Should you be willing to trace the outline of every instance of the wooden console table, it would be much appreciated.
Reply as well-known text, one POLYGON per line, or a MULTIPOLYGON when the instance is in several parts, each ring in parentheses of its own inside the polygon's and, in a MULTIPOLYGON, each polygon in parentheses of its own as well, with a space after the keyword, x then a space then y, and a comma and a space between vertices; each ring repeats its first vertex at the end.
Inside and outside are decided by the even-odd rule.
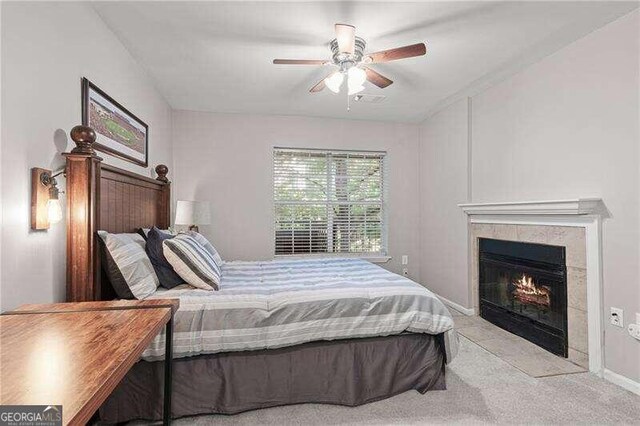
POLYGON ((80 425, 86 424, 141 355, 154 337, 165 327, 167 335, 165 351, 165 375, 163 423, 169 425, 171 409, 171 375, 173 315, 179 306, 179 299, 159 299, 155 300, 92 302, 28 305, 0 315, 0 405, 62 405, 63 424, 80 425))

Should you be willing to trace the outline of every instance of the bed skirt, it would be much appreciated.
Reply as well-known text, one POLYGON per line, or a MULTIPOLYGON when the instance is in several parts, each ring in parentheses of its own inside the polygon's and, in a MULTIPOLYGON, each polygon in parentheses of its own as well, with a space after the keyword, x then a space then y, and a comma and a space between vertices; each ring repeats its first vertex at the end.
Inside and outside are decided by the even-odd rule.
MULTIPOLYGON (((202 414, 232 414, 255 409, 299 403, 321 403, 354 406, 386 398, 413 389, 422 393, 434 389, 445 390, 445 358, 441 336, 407 333, 394 336, 315 342, 279 349, 225 353, 175 359, 173 365, 173 383, 172 414, 174 418, 202 414)), ((129 372, 99 410, 101 421, 113 423, 138 419, 160 420, 162 415, 163 363, 140 361, 129 372)))

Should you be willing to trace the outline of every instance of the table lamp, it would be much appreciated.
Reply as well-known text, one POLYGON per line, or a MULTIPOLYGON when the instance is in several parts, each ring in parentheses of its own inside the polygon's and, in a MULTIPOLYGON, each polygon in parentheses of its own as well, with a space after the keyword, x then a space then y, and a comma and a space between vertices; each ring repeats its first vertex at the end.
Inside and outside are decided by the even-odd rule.
POLYGON ((177 225, 188 225, 190 231, 200 232, 199 231, 198 225, 209 225, 211 222, 209 202, 189 201, 178 200, 177 203, 175 223, 177 225))

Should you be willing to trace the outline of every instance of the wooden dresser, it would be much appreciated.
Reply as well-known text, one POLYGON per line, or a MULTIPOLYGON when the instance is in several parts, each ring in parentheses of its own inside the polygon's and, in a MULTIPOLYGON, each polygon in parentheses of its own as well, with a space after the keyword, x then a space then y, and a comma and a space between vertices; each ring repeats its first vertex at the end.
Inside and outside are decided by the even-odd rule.
POLYGON ((172 337, 173 315, 179 306, 179 300, 175 299, 157 300, 93 302, 25 305, 16 310, 0 315, 0 405, 62 405, 63 424, 81 425, 87 423, 157 334, 166 326, 167 342, 165 355, 164 424, 170 423, 172 337))

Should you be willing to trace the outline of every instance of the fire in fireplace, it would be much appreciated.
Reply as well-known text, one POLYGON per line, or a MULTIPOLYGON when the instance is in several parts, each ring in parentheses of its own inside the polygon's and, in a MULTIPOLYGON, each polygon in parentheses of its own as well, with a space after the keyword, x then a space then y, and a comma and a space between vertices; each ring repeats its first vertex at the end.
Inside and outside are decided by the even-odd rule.
POLYGON ((556 354, 567 357, 567 312, 565 247, 488 239, 479 239, 479 257, 480 315, 487 320, 556 354))
POLYGON ((532 304, 547 308, 551 305, 551 289, 546 286, 536 286, 533 281, 532 277, 522 274, 521 278, 512 284, 516 287, 513 291, 513 296, 522 303, 527 304, 532 304))

